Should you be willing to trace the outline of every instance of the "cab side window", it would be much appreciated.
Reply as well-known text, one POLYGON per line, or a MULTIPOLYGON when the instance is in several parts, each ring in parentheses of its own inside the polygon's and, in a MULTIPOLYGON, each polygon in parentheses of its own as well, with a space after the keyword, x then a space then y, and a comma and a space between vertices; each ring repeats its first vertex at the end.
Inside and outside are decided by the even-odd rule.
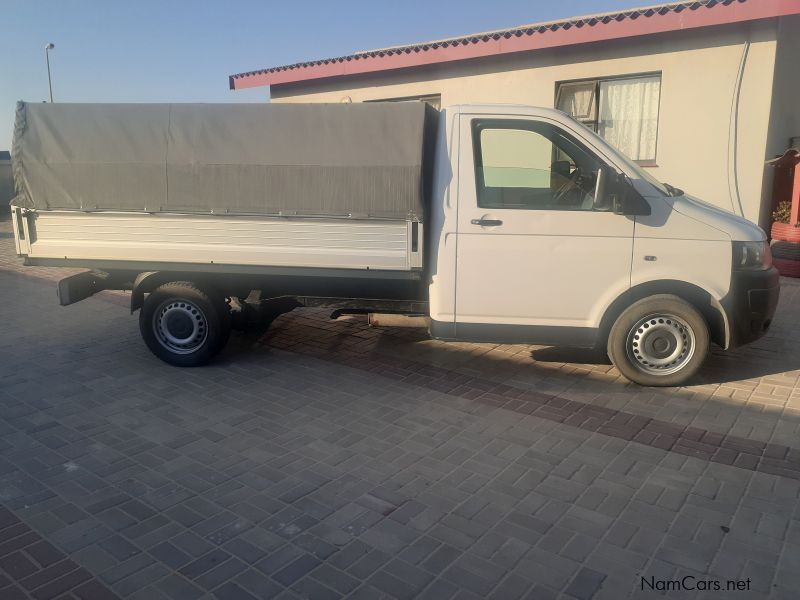
POLYGON ((592 210, 597 172, 601 163, 575 140, 557 128, 545 123, 519 120, 477 120, 472 122, 475 160, 478 207, 493 209, 548 210, 592 210))

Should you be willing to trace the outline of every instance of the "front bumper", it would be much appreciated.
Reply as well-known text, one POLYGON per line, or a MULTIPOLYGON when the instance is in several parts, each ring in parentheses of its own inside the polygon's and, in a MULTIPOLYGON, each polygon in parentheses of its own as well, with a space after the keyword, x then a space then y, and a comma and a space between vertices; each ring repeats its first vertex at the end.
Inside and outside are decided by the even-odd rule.
POLYGON ((780 277, 776 268, 759 271, 734 271, 729 294, 722 302, 727 315, 730 333, 728 347, 733 348, 749 343, 763 336, 769 329, 777 306, 780 292, 780 277))

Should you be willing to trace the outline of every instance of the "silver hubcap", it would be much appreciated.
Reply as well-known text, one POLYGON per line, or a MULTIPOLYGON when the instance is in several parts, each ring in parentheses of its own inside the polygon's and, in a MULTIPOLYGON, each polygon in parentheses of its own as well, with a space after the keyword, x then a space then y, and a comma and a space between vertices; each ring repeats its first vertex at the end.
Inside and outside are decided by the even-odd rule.
POLYGON ((634 325, 627 336, 626 349, 631 362, 640 370, 648 374, 669 375, 682 369, 691 359, 694 353, 695 345, 695 334, 686 322, 672 315, 658 314, 644 317, 634 325))
POLYGON ((208 326, 205 316, 199 308, 191 302, 176 299, 164 302, 156 313, 154 318, 153 325, 156 338, 160 344, 170 351, 177 354, 189 354, 197 350, 206 340, 208 333, 208 326))

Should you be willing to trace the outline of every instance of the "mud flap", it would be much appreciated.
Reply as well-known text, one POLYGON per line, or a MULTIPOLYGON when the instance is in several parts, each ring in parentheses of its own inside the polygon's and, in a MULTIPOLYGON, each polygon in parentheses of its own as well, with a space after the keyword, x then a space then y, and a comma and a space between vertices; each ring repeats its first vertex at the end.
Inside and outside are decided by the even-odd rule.
POLYGON ((61 306, 66 306, 83 300, 104 289, 108 274, 96 271, 89 271, 67 277, 59 281, 57 292, 59 300, 61 306))

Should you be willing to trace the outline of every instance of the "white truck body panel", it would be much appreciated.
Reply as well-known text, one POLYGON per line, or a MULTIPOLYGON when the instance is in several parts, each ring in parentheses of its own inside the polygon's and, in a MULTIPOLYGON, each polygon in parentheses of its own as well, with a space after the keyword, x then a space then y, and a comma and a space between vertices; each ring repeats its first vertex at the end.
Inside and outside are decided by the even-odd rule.
POLYGON ((35 241, 26 236, 24 252, 30 259, 56 259, 96 261, 152 263, 155 271, 160 263, 275 266, 320 268, 387 270, 411 270, 422 268, 422 224, 396 220, 363 220, 340 218, 209 216, 205 215, 62 211, 56 210, 35 212, 35 241), (412 240, 414 227, 418 228, 416 245, 412 240))

